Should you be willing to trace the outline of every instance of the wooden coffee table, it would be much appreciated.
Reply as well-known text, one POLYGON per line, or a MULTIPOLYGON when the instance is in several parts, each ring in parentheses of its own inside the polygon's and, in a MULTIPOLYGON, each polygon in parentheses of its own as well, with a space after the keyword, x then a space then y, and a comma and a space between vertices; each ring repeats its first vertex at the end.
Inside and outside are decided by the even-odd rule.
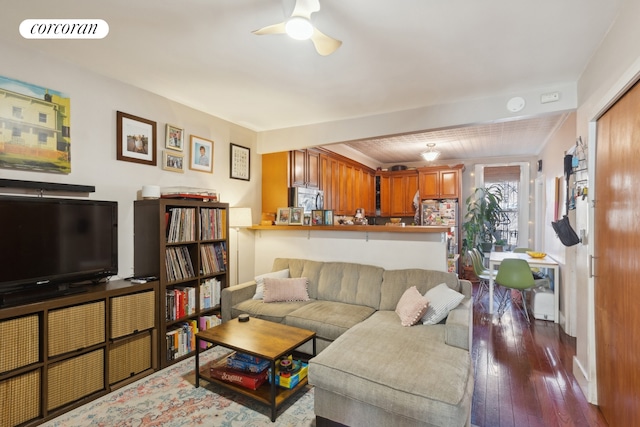
POLYGON ((278 408, 298 391, 304 387, 308 381, 306 377, 292 389, 281 388, 275 384, 276 361, 290 354, 299 346, 309 341, 313 340, 313 355, 316 355, 316 332, 250 317, 249 322, 240 322, 234 319, 196 334, 195 382, 195 386, 199 388, 199 380, 202 378, 270 406, 271 410, 271 422, 275 421, 278 408), (200 370, 199 357, 201 350, 199 345, 203 341, 262 358, 270 361, 271 373, 270 384, 265 383, 256 390, 253 390, 229 383, 211 377, 206 367, 200 370))

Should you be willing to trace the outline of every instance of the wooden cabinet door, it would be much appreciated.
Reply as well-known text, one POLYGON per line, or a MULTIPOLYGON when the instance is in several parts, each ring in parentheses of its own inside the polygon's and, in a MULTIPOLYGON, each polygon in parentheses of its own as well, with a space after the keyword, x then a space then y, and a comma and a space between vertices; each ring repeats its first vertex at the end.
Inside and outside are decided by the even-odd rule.
POLYGON ((419 174, 419 179, 420 199, 432 199, 439 198, 439 171, 433 171, 425 172, 421 171, 419 174))
POLYGON ((340 166, 340 162, 336 159, 332 158, 330 162, 331 166, 331 173, 332 177, 331 188, 331 209, 333 209, 335 214, 341 214, 340 199, 341 201, 341 188, 342 172, 340 166))
POLYGON ((415 216, 415 209, 413 205, 413 201, 415 196, 418 191, 419 184, 418 183, 418 175, 416 174, 414 175, 410 175, 405 177, 405 184, 404 188, 405 194, 405 205, 404 207, 406 216, 415 216))
POLYGON ((306 165, 305 178, 305 185, 309 188, 320 188, 320 153, 316 151, 312 150, 306 150, 306 160, 305 167, 306 165))
POLYGON ((439 190, 440 198, 459 198, 459 170, 447 170, 440 172, 439 181, 439 190))
POLYGON ((292 186, 302 187, 306 185, 306 150, 295 150, 290 152, 290 182, 292 186))
POLYGON ((324 209, 333 209, 332 198, 332 175, 331 160, 326 154, 320 154, 320 176, 319 189, 324 192, 324 209))
POLYGON ((390 178, 390 214, 393 216, 400 216, 404 215, 406 202, 405 201, 406 196, 404 191, 405 181, 405 177, 396 175, 392 175, 390 178))

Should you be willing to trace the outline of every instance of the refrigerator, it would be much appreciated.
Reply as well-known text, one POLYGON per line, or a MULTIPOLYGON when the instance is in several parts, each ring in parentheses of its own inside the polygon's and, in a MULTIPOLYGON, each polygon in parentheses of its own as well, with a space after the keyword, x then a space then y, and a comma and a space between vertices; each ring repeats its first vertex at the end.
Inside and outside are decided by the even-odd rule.
POLYGON ((458 273, 458 260, 460 256, 459 251, 460 244, 459 239, 459 209, 457 200, 423 200, 421 204, 421 226, 431 226, 448 227, 447 238, 447 259, 448 271, 458 273))

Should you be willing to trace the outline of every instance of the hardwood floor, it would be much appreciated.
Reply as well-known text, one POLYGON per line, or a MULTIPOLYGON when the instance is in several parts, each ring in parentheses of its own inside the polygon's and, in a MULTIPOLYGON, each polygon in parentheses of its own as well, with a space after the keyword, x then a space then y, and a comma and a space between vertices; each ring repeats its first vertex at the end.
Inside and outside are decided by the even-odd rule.
POLYGON ((500 320, 488 316, 488 295, 474 306, 474 324, 472 354, 475 371, 475 387, 472 406, 471 423, 479 427, 497 427, 608 426, 598 407, 587 402, 572 372, 573 357, 576 350, 576 340, 564 333, 558 325, 552 322, 532 319, 531 324, 527 324, 523 314, 516 308, 510 307, 500 320))

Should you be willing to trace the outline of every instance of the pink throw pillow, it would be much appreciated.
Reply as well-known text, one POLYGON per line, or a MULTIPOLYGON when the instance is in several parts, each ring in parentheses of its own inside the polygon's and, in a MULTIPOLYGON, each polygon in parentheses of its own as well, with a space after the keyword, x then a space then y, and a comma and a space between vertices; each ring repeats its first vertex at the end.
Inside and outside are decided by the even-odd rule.
POLYGON ((429 302, 417 289, 416 286, 412 286, 404 292, 397 305, 395 311, 400 317, 402 326, 412 326, 419 322, 427 310, 429 302))
POLYGON ((263 302, 267 303, 271 302, 294 301, 308 301, 309 297, 307 287, 307 278, 303 277, 304 278, 264 278, 264 295, 263 302))

